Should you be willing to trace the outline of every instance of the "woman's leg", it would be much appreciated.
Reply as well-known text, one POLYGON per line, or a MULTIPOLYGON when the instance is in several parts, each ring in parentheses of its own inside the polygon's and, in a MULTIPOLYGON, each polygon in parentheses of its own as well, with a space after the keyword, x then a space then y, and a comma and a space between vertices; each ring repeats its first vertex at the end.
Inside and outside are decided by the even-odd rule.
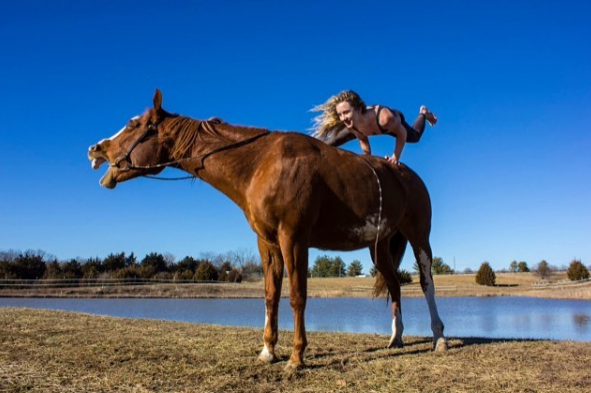
POLYGON ((416 119, 412 127, 404 120, 404 116, 401 114, 402 125, 404 126, 407 132, 407 143, 417 143, 421 138, 424 132, 426 126, 426 122, 429 122, 430 125, 435 125, 437 121, 437 117, 424 106, 421 106, 419 114, 416 119))

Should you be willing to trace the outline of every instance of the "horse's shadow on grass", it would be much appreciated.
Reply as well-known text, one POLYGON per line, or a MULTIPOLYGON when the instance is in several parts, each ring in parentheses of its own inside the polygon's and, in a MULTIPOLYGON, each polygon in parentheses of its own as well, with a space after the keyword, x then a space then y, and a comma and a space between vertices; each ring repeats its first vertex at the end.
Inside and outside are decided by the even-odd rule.
MULTIPOLYGON (((434 352, 432 343, 432 338, 428 337, 413 338, 401 348, 386 348, 386 346, 375 346, 369 347, 363 350, 330 352, 315 352, 309 359, 305 368, 309 370, 343 366, 355 359, 359 359, 367 361, 425 354, 434 352), (314 363, 314 361, 321 361, 318 363, 314 363)), ((477 337, 447 337, 448 343, 448 351, 458 350, 472 346, 483 345, 490 345, 504 343, 532 342, 543 341, 538 339, 493 338, 477 337)))

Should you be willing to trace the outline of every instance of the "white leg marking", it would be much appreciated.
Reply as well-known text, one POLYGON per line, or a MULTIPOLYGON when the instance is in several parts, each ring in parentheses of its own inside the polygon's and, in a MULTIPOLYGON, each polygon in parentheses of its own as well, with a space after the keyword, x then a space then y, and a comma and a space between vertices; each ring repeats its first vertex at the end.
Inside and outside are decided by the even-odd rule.
POLYGON ((436 349, 440 350, 440 349, 444 344, 447 349, 447 345, 443 333, 443 324, 438 313, 435 298, 435 291, 434 284, 429 273, 431 266, 431 262, 428 256, 424 250, 420 250, 419 255, 419 264, 421 265, 421 269, 426 272, 424 276, 426 281, 425 297, 428 304, 431 320, 431 327, 433 332, 436 349))
MULTIPOLYGON (((274 359, 274 357, 268 346, 266 342, 264 342, 264 346, 259 356, 260 360, 266 363, 271 363, 274 359)), ((270 321, 267 308, 265 305, 265 331, 266 331, 269 325, 270 321)))
POLYGON ((389 342, 389 347, 397 347, 403 345, 402 337, 403 329, 403 324, 401 314, 399 309, 397 309, 396 314, 393 318, 392 323, 392 335, 389 342))

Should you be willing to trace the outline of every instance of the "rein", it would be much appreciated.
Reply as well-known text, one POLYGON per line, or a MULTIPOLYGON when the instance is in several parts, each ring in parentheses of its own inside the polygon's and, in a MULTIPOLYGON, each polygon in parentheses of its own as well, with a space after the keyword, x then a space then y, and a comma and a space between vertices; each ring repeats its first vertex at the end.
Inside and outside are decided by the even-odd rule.
POLYGON ((169 178, 147 175, 143 175, 143 177, 158 180, 166 180, 170 181, 175 180, 183 180, 192 179, 198 177, 198 172, 204 168, 204 160, 210 156, 221 152, 243 146, 271 133, 270 130, 238 142, 223 146, 210 152, 163 163, 152 165, 148 165, 144 166, 140 165, 135 165, 130 161, 130 156, 133 151, 146 137, 149 133, 158 129, 158 125, 150 123, 144 133, 133 143, 124 156, 120 158, 109 166, 115 167, 122 171, 137 170, 146 170, 163 168, 168 167, 175 167, 178 169, 180 163, 196 159, 201 157, 200 167, 195 168, 197 175, 193 175, 174 178, 169 178), (125 167, 121 167, 121 163, 125 163, 125 167))

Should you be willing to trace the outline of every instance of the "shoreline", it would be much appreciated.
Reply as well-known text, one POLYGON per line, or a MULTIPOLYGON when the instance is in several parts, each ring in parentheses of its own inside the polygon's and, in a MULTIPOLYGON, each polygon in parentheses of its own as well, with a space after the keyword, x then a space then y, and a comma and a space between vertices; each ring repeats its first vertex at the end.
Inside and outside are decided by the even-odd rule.
MULTIPOLYGON (((136 285, 122 285, 49 287, 32 285, 26 288, 0 288, 0 297, 15 298, 155 298, 264 298, 264 281, 260 280, 251 282, 235 283, 164 283, 136 285)), ((501 296, 519 296, 562 299, 591 300, 591 282, 571 283, 564 280, 565 276, 556 274, 552 281, 540 286, 537 277, 531 273, 502 273, 497 275, 497 285, 493 287, 482 286, 475 284, 474 275, 458 275, 434 276, 436 297, 478 297, 501 296)), ((308 283, 308 297, 312 298, 373 297, 373 277, 344 278, 309 278, 308 283)), ((422 297, 423 293, 418 281, 418 277, 413 276, 413 283, 402 286, 402 297, 422 297)), ((285 279, 282 289, 282 297, 289 297, 289 284, 285 279)))

